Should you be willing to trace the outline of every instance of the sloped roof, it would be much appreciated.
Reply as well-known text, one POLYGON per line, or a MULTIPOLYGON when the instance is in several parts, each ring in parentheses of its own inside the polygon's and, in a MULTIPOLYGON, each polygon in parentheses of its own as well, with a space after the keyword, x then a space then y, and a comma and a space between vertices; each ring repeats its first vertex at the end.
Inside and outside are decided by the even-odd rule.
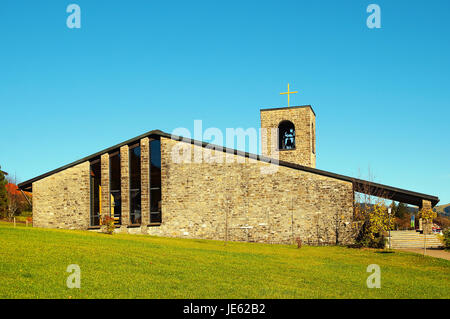
POLYGON ((215 146, 227 153, 250 158, 260 161, 277 164, 281 166, 304 171, 353 183, 354 191, 368 193, 375 196, 382 194, 387 198, 393 200, 418 206, 422 206, 422 200, 427 200, 431 202, 433 207, 439 202, 439 197, 415 192, 386 185, 375 183, 368 181, 313 168, 296 164, 290 162, 280 161, 267 157, 220 146, 188 138, 172 135, 159 130, 153 130, 113 146, 71 163, 26 181, 18 184, 19 188, 26 191, 32 191, 32 183, 66 169, 97 158, 104 153, 109 153, 125 145, 129 145, 134 144, 141 139, 146 137, 155 138, 162 137, 197 145, 204 147, 209 146, 215 146))

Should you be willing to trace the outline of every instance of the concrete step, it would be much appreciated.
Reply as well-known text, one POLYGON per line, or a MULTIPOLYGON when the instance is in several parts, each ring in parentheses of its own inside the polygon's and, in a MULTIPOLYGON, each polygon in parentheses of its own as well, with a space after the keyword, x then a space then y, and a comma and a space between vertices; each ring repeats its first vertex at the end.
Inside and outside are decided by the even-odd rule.
MULTIPOLYGON (((424 245, 424 242, 420 241, 404 242, 396 242, 392 241, 392 244, 399 245, 413 245, 411 244, 418 245, 424 245)), ((425 244, 430 245, 441 245, 441 243, 439 242, 428 242, 425 244)))
MULTIPOLYGON (((426 241, 422 239, 413 238, 409 238, 403 239, 392 238, 392 241, 404 242, 407 241, 426 241)), ((432 238, 428 239, 427 237, 427 242, 433 243, 436 242, 436 243, 440 243, 440 240, 436 238, 432 238)))
MULTIPOLYGON (((415 231, 391 231, 391 242, 392 248, 423 248, 425 241, 425 235, 419 233, 415 231)), ((433 234, 427 234, 426 237, 426 248, 434 248, 441 247, 442 245, 441 241, 433 234)))
MULTIPOLYGON (((393 244, 392 249, 404 249, 408 248, 413 249, 420 249, 424 247, 423 245, 421 246, 416 245, 404 246, 394 246, 393 244)), ((427 245, 426 247, 427 249, 436 248, 441 248, 441 246, 434 245, 432 246, 427 245)), ((388 245, 387 247, 389 247, 388 245)))

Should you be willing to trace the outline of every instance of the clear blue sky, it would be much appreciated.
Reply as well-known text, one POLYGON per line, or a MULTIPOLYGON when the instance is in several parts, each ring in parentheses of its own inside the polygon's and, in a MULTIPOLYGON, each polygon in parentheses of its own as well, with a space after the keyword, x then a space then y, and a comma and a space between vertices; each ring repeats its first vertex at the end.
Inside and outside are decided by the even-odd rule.
POLYGON ((311 104, 317 115, 317 168, 364 179, 369 166, 377 182, 439 196, 442 204, 450 202, 450 1, 333 1, 88 1, 7 1, 0 4, 0 103, 1 109, 0 166, 23 181, 153 129, 169 132, 178 127, 192 128, 194 119, 203 119, 203 127, 259 128, 259 108, 286 106, 286 98, 278 93, 285 91, 287 83, 301 93, 291 97, 291 105, 311 104), (381 8, 382 29, 368 29, 366 6, 376 2, 381 8), (81 6, 81 29, 68 29, 66 8, 71 2, 81 6))

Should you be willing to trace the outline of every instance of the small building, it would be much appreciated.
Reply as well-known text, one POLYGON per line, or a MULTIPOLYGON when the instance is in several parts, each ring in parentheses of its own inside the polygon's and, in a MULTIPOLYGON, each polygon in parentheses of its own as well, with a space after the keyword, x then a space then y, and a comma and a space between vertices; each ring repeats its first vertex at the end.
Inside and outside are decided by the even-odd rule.
POLYGON ((19 184, 19 188, 33 193, 33 226, 70 229, 99 230, 103 216, 114 217, 119 232, 137 233, 163 236, 193 238, 280 243, 292 243, 297 237, 309 244, 344 244, 352 242, 356 234, 353 220, 355 191, 382 195, 390 199, 418 206, 435 206, 440 200, 436 197, 316 169, 316 159, 315 114, 311 105, 280 108, 260 109, 263 155, 256 155, 173 135, 157 130, 151 131, 19 184))

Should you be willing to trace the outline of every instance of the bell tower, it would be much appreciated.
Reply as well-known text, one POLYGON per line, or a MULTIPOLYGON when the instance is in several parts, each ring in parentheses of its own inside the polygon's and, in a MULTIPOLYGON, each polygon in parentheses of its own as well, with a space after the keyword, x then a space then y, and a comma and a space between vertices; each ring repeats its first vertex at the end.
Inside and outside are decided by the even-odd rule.
POLYGON ((297 106, 278 108, 261 109, 260 111, 262 134, 262 155, 274 158, 278 155, 278 160, 315 168, 316 164, 315 114, 310 104, 302 106, 297 106))

